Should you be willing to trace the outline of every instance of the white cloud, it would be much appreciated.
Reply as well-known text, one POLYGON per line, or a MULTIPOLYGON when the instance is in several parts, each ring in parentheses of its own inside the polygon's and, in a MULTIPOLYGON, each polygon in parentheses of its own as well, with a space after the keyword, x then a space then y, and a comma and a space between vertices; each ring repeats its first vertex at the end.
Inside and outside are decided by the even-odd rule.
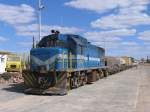
POLYGON ((106 48, 107 51, 109 51, 113 49, 113 51, 120 51, 121 50, 125 52, 126 48, 127 50, 130 49, 130 51, 132 47, 132 50, 140 46, 139 44, 135 42, 124 41, 120 40, 122 41, 113 41, 99 42, 92 42, 92 44, 106 48))
POLYGON ((106 41, 119 41, 122 39, 119 37, 133 36, 136 32, 136 30, 134 29, 122 29, 118 30, 113 30, 107 31, 93 32, 87 32, 83 35, 89 40, 95 42, 100 42, 105 40, 106 41))
MULTIPOLYGON (((132 43, 136 45, 122 45, 122 42, 119 46, 119 42, 117 46, 117 43, 115 47, 115 45, 112 47, 108 49, 107 47, 107 55, 120 56, 131 56, 136 58, 140 58, 139 59, 143 57, 145 57, 149 55, 150 55, 150 51, 149 53, 150 49, 150 47, 148 46, 143 46, 137 43, 132 43)), ((124 42, 127 43, 129 42, 124 42)))
POLYGON ((0 42, 4 42, 8 41, 8 39, 4 37, 0 36, 0 42))
POLYGON ((32 46, 32 42, 18 42, 17 44, 22 46, 25 47, 31 47, 32 46))
POLYGON ((84 9, 99 12, 97 13, 102 13, 115 8, 120 7, 128 7, 131 3, 132 5, 132 0, 72 0, 72 1, 65 3, 65 5, 76 8, 80 9, 84 9))
POLYGON ((148 6, 147 6, 150 2, 149 0, 129 0, 133 3, 131 4, 127 7, 120 7, 117 14, 113 14, 106 16, 104 16, 92 22, 91 21, 91 26, 95 28, 106 29, 114 29, 127 28, 131 28, 135 26, 144 25, 150 25, 150 16, 144 11, 146 11, 148 6))
MULTIPOLYGON (((65 5, 76 8, 80 9, 84 9, 93 11, 101 13, 105 12, 109 10, 114 9, 119 7, 120 8, 128 8, 132 6, 139 6, 138 9, 144 9, 140 6, 144 6, 148 4, 149 2, 149 0, 72 0, 70 1, 65 3, 65 5)), ((136 9, 138 8, 134 8, 132 9, 136 9)), ((130 11, 132 11, 131 9, 130 11)))
POLYGON ((91 21, 91 26, 95 28, 106 29, 114 29, 127 28, 131 28, 132 26, 143 25, 150 25, 150 16, 149 16, 143 11, 146 11, 148 6, 147 6, 150 2, 150 0, 91 0, 72 0, 72 1, 65 3, 65 5, 70 6, 76 8, 90 10, 101 13, 103 13, 109 10, 114 9, 118 9, 118 11, 116 14, 112 14, 107 16, 104 16, 92 22, 91 21))
POLYGON ((12 25, 17 24, 21 24, 30 23, 34 21, 35 19, 36 21, 35 15, 35 11, 31 6, 24 4, 19 5, 21 6, 15 6, 3 4, 0 4, 0 21, 3 21, 9 24, 14 24, 12 25))
POLYGON ((121 45, 128 46, 126 47, 133 46, 137 46, 139 44, 135 42, 122 42, 121 45))
POLYGON ((150 30, 146 31, 139 33, 139 37, 138 38, 144 41, 150 41, 150 30))
MULTIPOLYGON (((81 30, 81 29, 73 27, 67 27, 55 25, 51 26, 46 25, 42 25, 41 30, 42 36, 44 36, 50 34, 52 29, 60 31, 62 33, 77 33, 83 30, 81 30)), ((15 27, 18 35, 23 36, 33 36, 37 37, 38 35, 38 24, 33 24, 29 25, 23 25, 17 26, 15 27)))
POLYGON ((91 43, 92 41, 92 44, 106 48, 106 50, 113 49, 122 49, 122 47, 127 46, 125 47, 135 46, 136 43, 132 42, 123 42, 123 40, 126 36, 127 37, 135 35, 136 31, 135 29, 122 29, 118 30, 113 30, 107 31, 91 32, 87 32, 84 34, 84 38, 85 36, 91 43))
POLYGON ((137 14, 133 14, 127 13, 129 14, 122 14, 114 15, 114 14, 107 16, 101 18, 96 20, 97 21, 93 21, 91 24, 91 26, 95 28, 108 29, 115 29, 126 28, 130 28, 134 26, 141 25, 149 25, 150 23, 150 18, 147 14, 141 13, 137 14))
MULTIPOLYGON (((141 54, 143 57, 143 54, 139 52, 142 50, 142 47, 138 46, 134 46, 132 47, 122 47, 119 49, 115 48, 117 49, 110 49, 108 55, 122 56, 130 56, 137 57, 141 57, 141 54), (134 52, 133 53, 133 51, 134 51, 134 52)), ((118 45, 118 47, 119 47, 119 46, 118 45)))
MULTIPOLYGON (((11 25, 12 27, 16 29, 16 33, 20 36, 36 36, 37 38, 38 34, 38 26, 39 25, 35 24, 35 20, 37 20, 36 17, 35 9, 29 5, 25 4, 22 4, 18 6, 8 5, 4 4, 0 4, 0 21, 2 21, 11 25)), ((55 25, 42 25, 42 36, 50 34, 50 30, 53 29, 58 30, 63 33, 76 33, 81 31, 82 30, 74 27, 70 27, 55 25)))
POLYGON ((144 43, 145 46, 150 46, 150 41, 147 41, 145 42, 144 43))
POLYGON ((62 33, 78 33, 84 30, 74 27, 69 27, 56 25, 51 25, 49 26, 43 26, 43 30, 46 29, 48 33, 53 29, 56 30, 60 31, 62 33))

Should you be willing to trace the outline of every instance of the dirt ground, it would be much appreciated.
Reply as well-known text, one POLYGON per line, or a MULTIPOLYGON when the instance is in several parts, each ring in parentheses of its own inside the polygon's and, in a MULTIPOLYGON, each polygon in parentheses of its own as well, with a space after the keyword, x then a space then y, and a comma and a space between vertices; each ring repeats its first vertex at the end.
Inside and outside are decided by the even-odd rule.
POLYGON ((84 86, 77 89, 76 89, 69 91, 68 95, 64 96, 44 96, 30 95, 26 95, 23 93, 24 89, 24 87, 22 83, 18 84, 1 84, 0 87, 0 112, 150 112, 150 66, 140 66, 137 68, 133 68, 129 70, 124 71, 100 80, 93 84, 84 86))

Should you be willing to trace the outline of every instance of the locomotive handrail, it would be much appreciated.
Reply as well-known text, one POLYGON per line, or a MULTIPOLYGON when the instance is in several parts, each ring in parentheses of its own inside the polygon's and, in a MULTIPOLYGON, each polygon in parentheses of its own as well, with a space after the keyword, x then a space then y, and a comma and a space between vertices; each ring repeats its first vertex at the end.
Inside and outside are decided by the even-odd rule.
POLYGON ((69 53, 70 57, 69 55, 70 60, 69 58, 70 62, 70 68, 69 66, 71 72, 72 70, 72 53, 71 52, 69 53))
POLYGON ((62 70, 64 70, 64 51, 62 51, 62 70))

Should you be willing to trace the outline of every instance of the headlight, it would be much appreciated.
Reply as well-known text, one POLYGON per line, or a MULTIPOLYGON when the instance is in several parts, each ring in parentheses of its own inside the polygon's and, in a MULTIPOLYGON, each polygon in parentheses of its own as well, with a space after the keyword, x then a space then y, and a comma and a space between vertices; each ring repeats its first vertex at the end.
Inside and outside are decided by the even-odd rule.
POLYGON ((39 66, 40 73, 45 73, 47 71, 46 66, 39 66))

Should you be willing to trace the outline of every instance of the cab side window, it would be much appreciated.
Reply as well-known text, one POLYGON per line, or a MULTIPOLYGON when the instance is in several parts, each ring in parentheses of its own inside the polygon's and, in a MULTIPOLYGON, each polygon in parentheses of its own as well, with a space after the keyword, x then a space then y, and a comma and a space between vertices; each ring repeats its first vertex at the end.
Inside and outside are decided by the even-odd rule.
POLYGON ((82 55, 83 55, 83 46, 79 46, 78 49, 78 53, 82 55))

